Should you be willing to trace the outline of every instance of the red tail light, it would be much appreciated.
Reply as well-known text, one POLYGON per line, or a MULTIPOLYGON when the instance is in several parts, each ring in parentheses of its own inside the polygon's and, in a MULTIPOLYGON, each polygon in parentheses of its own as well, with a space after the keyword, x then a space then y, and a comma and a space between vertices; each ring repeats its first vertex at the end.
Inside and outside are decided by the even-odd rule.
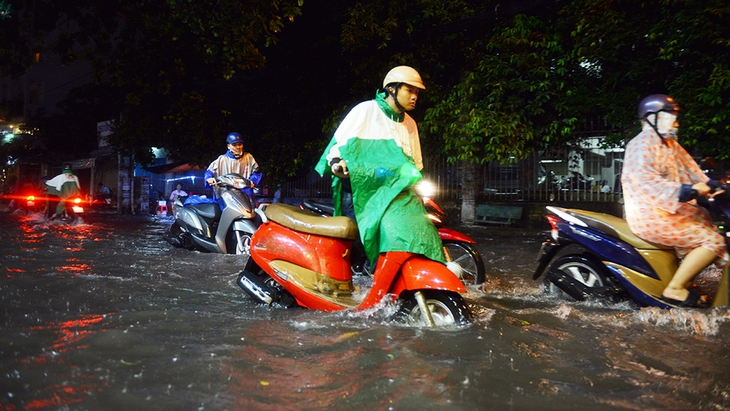
POLYGON ((546 217, 553 230, 557 230, 557 223, 561 222, 563 220, 556 216, 551 214, 548 214, 546 217))
POLYGON ((548 221, 551 226, 551 236, 554 240, 558 241, 558 235, 559 231, 557 225, 558 223, 563 221, 562 219, 554 215, 550 214, 549 213, 546 217, 548 221))

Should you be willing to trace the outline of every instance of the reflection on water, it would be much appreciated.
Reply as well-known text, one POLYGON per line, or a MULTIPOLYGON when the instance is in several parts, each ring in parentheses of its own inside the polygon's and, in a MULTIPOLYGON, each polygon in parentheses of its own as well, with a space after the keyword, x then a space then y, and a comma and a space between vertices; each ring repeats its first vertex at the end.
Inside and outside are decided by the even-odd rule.
POLYGON ((160 238, 171 222, 152 218, 88 213, 78 225, 51 224, 39 215, 0 214, 0 410, 131 410, 317 410, 322 409, 385 410, 437 409, 558 410, 730 410, 729 309, 697 310, 667 310, 575 303, 545 297, 531 276, 540 239, 539 233, 477 227, 464 229, 477 240, 487 268, 487 293, 475 287, 466 294, 478 320, 472 325, 453 330, 432 330, 403 326, 387 321, 387 307, 371 313, 326 313, 295 309, 273 309, 255 304, 234 284, 240 265, 236 256, 209 254, 174 249, 160 238))

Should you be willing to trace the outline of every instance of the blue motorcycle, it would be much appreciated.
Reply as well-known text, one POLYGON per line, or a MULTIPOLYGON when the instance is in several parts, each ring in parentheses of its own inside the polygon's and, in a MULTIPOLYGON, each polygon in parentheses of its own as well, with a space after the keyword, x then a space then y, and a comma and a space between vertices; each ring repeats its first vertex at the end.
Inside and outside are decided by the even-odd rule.
MULTIPOLYGON (((673 248, 661 246, 644 241, 630 231, 626 221, 612 215, 582 210, 548 206, 547 219, 552 229, 542 245, 537 258, 539 264, 533 276, 534 281, 542 277, 547 291, 551 293, 564 293, 578 301, 593 299, 614 302, 629 300, 641 306, 652 306, 666 308, 674 308, 661 298, 662 293, 676 271, 679 262, 673 248)), ((725 194, 708 201, 719 228, 724 231, 730 222, 730 202, 725 194)), ((713 307, 729 305, 728 274, 730 264, 724 267, 718 288, 710 303, 713 307)))

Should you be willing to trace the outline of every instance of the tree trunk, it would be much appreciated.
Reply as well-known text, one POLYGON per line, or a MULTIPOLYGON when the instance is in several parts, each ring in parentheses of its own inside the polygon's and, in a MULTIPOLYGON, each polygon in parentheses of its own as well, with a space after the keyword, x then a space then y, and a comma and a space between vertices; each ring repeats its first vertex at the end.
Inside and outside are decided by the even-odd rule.
POLYGON ((476 169, 476 165, 466 160, 462 160, 461 187, 462 202, 461 203, 461 222, 466 223, 473 221, 476 217, 477 186, 476 169))

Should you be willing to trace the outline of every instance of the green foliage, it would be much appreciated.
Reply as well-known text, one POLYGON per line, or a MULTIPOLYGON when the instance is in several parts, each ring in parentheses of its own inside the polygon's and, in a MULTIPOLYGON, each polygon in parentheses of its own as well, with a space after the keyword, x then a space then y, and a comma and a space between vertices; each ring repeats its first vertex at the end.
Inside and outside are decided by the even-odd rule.
POLYGON ((620 131, 619 137, 631 137, 638 129, 636 106, 643 97, 656 93, 665 93, 674 97, 683 109, 680 118, 680 138, 685 146, 695 146, 705 153, 727 158, 730 154, 726 144, 718 144, 718 140, 727 139, 730 129, 728 100, 730 96, 728 64, 730 60, 730 4, 722 0, 653 0, 649 1, 617 0, 611 1, 582 0, 574 1, 562 11, 575 41, 574 56, 580 62, 597 68, 596 77, 591 86, 598 98, 592 99, 604 112, 604 119, 620 131))
POLYGON ((0 2, 0 20, 3 20, 12 18, 12 7, 10 3, 6 4, 4 0, 0 2))
MULTIPOLYGON (((666 93, 674 96, 682 107, 680 134, 683 144, 713 155, 730 158, 730 3, 724 0, 517 0, 510 2, 471 0, 349 0, 304 6, 301 0, 194 0, 129 0, 44 2, 28 20, 34 1, 13 0, 14 17, 0 22, 0 68, 5 76, 32 65, 35 51, 45 50, 44 36, 59 25, 59 15, 78 22, 78 29, 66 30, 49 46, 67 64, 82 58, 92 63, 97 83, 107 85, 108 99, 99 104, 116 113, 118 127, 111 140, 122 150, 145 162, 150 159, 149 147, 166 147, 176 158, 204 165, 226 149, 222 137, 234 130, 250 136, 246 146, 264 166, 268 175, 278 182, 310 168, 346 112, 361 100, 372 98, 385 73, 394 65, 407 64, 420 71, 427 87, 411 115, 419 122, 425 153, 446 152, 452 159, 475 163, 526 157, 533 150, 564 144, 585 135, 603 133, 616 142, 631 137, 637 132, 636 105, 647 94, 666 93)), ((107 112, 99 112, 96 121, 112 118, 107 112)))
POLYGON ((507 4, 462 1, 453 3, 430 1, 400 2, 383 0, 357 4, 351 10, 350 23, 343 27, 342 43, 345 49, 360 53, 365 49, 378 58, 360 61, 353 70, 364 73, 382 72, 395 62, 402 61, 419 68, 426 79, 428 89, 421 97, 417 111, 427 109, 420 127, 426 145, 439 150, 437 142, 443 139, 442 148, 453 158, 477 163, 526 157, 533 150, 570 142, 587 135, 608 135, 610 144, 629 138, 638 131, 636 107, 641 98, 654 93, 666 93, 675 97, 683 108, 680 135, 684 144, 721 157, 730 157, 729 144, 716 144, 729 135, 730 39, 730 3, 720 0, 578 0, 554 2, 514 2, 507 4))
POLYGON ((51 51, 59 56, 62 64, 69 64, 80 59, 91 62, 96 83, 110 85, 115 93, 117 128, 111 140, 122 152, 135 155, 142 163, 151 160, 150 147, 167 147, 176 158, 199 163, 208 162, 221 150, 220 137, 238 125, 230 123, 230 116, 241 111, 240 96, 246 94, 245 90, 234 90, 223 85, 235 77, 264 66, 266 61, 262 49, 275 44, 285 24, 301 14, 302 0, 202 0, 190 1, 168 0, 112 0, 106 1, 74 0, 54 2, 35 9, 31 0, 20 0, 22 10, 29 12, 12 27, 1 28, 5 34, 21 33, 13 37, 14 43, 0 46, 0 58, 6 57, 3 73, 17 72, 35 63, 30 57, 34 51, 51 51), (44 40, 53 29, 60 34, 52 43, 45 45, 44 40), (60 23, 63 30, 56 29, 60 23))
POLYGON ((474 49, 482 58, 474 69, 463 73, 463 79, 449 91, 439 103, 429 110, 422 124, 431 134, 443 134, 446 149, 455 159, 481 163, 512 158, 524 158, 538 145, 562 140, 571 134, 576 119, 570 115, 564 102, 566 95, 570 90, 565 87, 566 77, 566 62, 559 35, 546 31, 546 26, 538 18, 518 15, 508 24, 495 28, 493 35, 483 43, 483 50, 474 49))

